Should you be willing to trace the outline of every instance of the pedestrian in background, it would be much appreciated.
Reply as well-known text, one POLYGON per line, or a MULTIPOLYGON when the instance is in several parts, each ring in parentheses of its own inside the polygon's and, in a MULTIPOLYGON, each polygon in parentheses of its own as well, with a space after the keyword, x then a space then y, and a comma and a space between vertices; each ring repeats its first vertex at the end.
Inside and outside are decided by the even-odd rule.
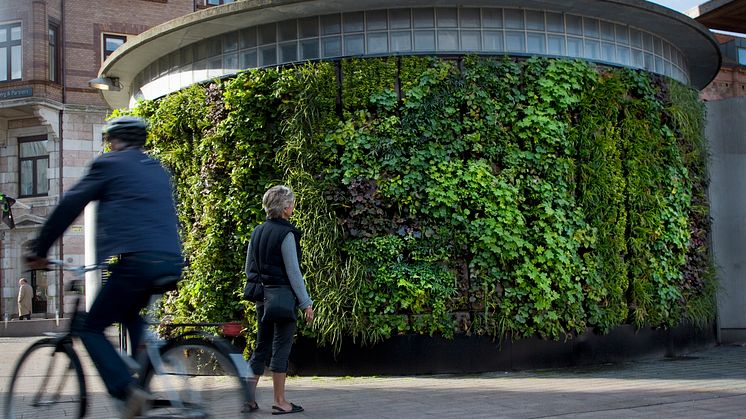
MULTIPOLYGON (((268 218, 253 231, 247 251, 245 270, 248 282, 290 286, 295 294, 298 306, 304 311, 307 323, 312 323, 314 313, 311 299, 308 294, 300 268, 301 253, 300 242, 301 232, 288 221, 293 212, 295 204, 295 196, 291 189, 285 186, 279 185, 269 189, 263 196, 262 205, 268 218)), ((252 397, 244 411, 254 411, 259 408, 255 400, 254 394, 259 378, 264 372, 266 361, 271 357, 269 368, 272 372, 274 402, 271 414, 276 415, 301 412, 303 408, 286 400, 285 395, 285 384, 288 366, 288 360, 296 328, 296 321, 271 322, 262 320, 264 313, 264 302, 256 301, 257 327, 256 346, 248 363, 256 378, 250 381, 252 397)))
POLYGON ((30 286, 25 278, 20 278, 18 282, 19 283, 18 304, 19 316, 19 320, 31 320, 33 290, 31 286, 30 286))

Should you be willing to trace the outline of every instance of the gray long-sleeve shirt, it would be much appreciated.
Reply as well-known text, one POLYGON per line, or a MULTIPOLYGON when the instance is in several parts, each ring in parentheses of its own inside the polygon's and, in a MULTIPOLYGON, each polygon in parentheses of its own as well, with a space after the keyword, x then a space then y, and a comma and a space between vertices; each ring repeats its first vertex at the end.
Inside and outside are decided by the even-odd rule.
MULTIPOLYGON (((314 304, 307 291, 302 273, 300 269, 296 248, 295 239, 292 233, 288 233, 283 240, 281 247, 282 258, 288 277, 291 286, 299 302, 300 309, 304 309, 314 304)), ((251 247, 249 243, 247 250, 247 255, 245 265, 245 273, 248 274, 249 270, 249 255, 251 255, 251 247)))

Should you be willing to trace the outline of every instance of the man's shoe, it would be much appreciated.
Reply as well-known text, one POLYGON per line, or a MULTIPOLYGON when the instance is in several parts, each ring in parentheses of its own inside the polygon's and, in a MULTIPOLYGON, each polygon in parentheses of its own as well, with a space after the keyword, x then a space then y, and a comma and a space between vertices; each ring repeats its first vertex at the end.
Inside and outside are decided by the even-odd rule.
POLYGON ((134 419, 135 417, 143 415, 150 407, 152 399, 151 394, 141 388, 136 386, 132 386, 129 391, 122 410, 122 419, 134 419))

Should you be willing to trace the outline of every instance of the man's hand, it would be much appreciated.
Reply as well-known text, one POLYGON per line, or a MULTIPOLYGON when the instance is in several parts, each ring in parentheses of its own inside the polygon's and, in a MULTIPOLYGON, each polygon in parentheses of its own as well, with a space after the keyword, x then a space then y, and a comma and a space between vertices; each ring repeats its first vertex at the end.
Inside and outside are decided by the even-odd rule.
POLYGON ((25 259, 26 266, 31 270, 47 269, 49 263, 48 262, 47 258, 43 257, 27 255, 25 259))
POLYGON ((314 316, 314 312, 312 306, 309 305, 309 306, 304 309, 305 314, 307 323, 311 324, 313 322, 314 316))

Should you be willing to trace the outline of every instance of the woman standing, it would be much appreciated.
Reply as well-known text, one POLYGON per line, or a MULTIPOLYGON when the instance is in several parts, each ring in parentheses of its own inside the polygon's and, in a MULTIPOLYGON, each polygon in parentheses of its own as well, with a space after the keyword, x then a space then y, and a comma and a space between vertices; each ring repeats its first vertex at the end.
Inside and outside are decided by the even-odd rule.
MULTIPOLYGON (((301 253, 300 242, 301 232, 288 221, 294 210, 295 196, 290 188, 279 185, 271 188, 264 194, 262 201, 263 208, 267 215, 266 221, 255 228, 248 246, 245 267, 247 282, 290 286, 295 294, 298 305, 304 311, 307 322, 312 323, 314 313, 311 299, 308 294, 300 268, 301 253)), ((288 359, 296 329, 296 321, 274 322, 263 322, 264 305, 261 301, 256 303, 257 327, 256 347, 249 361, 250 366, 256 378, 251 383, 252 396, 255 391, 259 378, 263 374, 267 359, 272 355, 269 367, 272 372, 274 399, 272 415, 302 412, 303 408, 287 401, 285 397, 285 384, 288 366, 288 359)), ((245 410, 253 411, 259 408, 255 400, 248 403, 245 410)))

